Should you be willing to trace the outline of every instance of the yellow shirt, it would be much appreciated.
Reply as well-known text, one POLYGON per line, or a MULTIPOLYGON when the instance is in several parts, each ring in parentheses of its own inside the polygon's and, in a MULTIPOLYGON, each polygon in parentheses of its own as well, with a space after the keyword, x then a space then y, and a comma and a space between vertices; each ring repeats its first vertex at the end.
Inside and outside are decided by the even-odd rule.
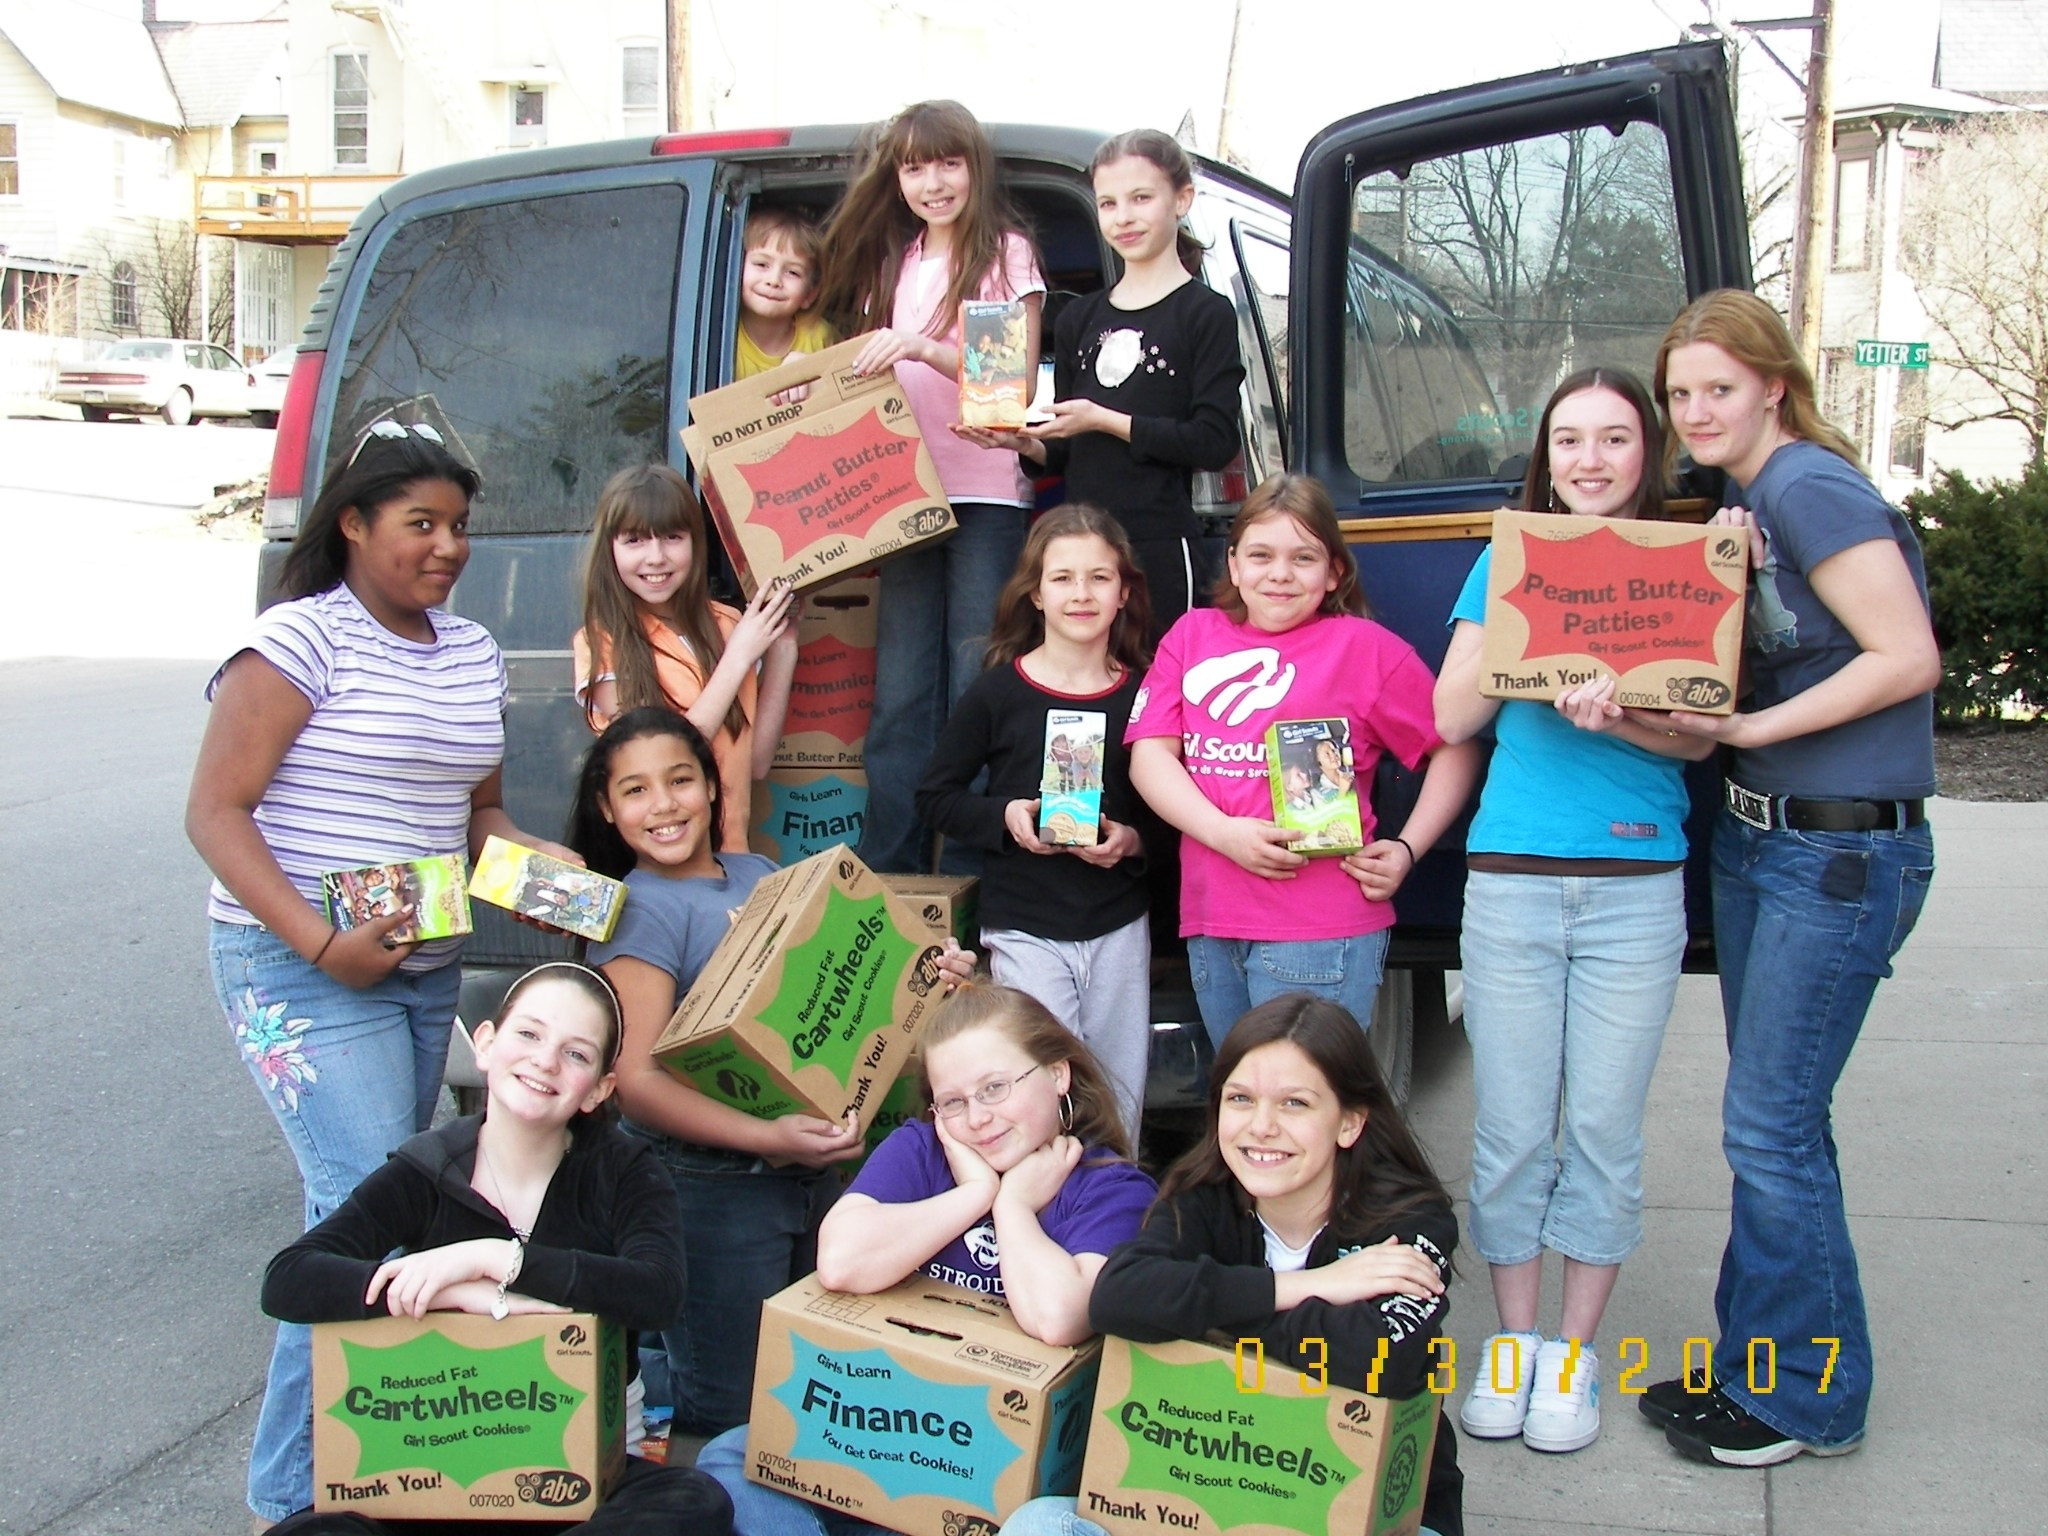
MULTIPOLYGON (((735 360, 735 379, 743 379, 777 368, 786 360, 786 356, 772 356, 760 348, 752 339, 743 323, 737 329, 735 360)), ((820 316, 803 316, 797 320, 791 350, 808 354, 820 351, 834 344, 836 339, 830 325, 820 316)))

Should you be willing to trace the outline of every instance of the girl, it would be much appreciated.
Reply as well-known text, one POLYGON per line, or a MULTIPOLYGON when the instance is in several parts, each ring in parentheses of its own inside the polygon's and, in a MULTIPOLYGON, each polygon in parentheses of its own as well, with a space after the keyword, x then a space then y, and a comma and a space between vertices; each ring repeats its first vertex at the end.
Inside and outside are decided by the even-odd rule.
POLYGON ((1067 504, 1039 518, 999 602, 985 671, 964 694, 942 734, 915 800, 919 817, 945 836, 985 851, 980 897, 983 938, 995 979, 1040 1000, 1101 1061, 1116 1089, 1125 1136, 1135 1146, 1149 1053, 1149 902, 1123 735, 1147 656, 1142 640, 1148 628, 1146 585, 1121 527, 1097 508, 1067 504), (1038 833, 1050 710, 1099 712, 1106 761, 1083 768, 1070 745, 1061 781, 1071 787, 1085 774, 1102 788, 1099 841, 1087 846, 1054 846, 1038 833))
POLYGON ((1225 469, 1239 450, 1239 397, 1244 378, 1235 311, 1227 298, 1198 282, 1202 248, 1181 225, 1195 197, 1192 164, 1175 140, 1155 130, 1134 130, 1106 141, 1094 155, 1091 172, 1101 233, 1123 262, 1123 275, 1111 288, 1086 295, 1060 312, 1055 328, 1053 420, 1010 435, 955 431, 987 446, 1016 448, 1026 459, 1066 476, 1067 499, 1106 507, 1125 525, 1153 596, 1154 629, 1145 637, 1149 645, 1199 599, 1202 537, 1192 504, 1193 471, 1225 469))
POLYGON ((1830 1100, 1875 990, 1920 914, 1934 865, 1923 797, 1933 793, 1932 691, 1941 675, 1919 545, 1909 525, 1862 474, 1849 441, 1816 412, 1812 379, 1781 319, 1752 294, 1720 290, 1692 303, 1661 342, 1654 383, 1677 437, 1698 463, 1723 469, 1744 506, 1722 516, 1749 529, 1755 566, 1744 655, 1753 689, 1748 708, 1724 718, 1675 712, 1653 724, 1734 749, 1713 851, 1715 930, 1730 1061, 1724 1096, 1724 1145, 1734 1177, 1731 1227, 1715 1297, 1721 1359, 1740 1359, 1753 1337, 1776 1340, 1780 1390, 1759 1397, 1737 1373, 1698 1398, 1678 1380, 1653 1386, 1639 1402, 1683 1453, 1706 1462, 1751 1466, 1851 1450, 1865 1433, 1873 1358, 1830 1123, 1830 1100))
MULTIPOLYGON (((933 1015, 921 1039, 917 1066, 933 1117, 903 1124, 876 1150, 823 1224, 818 1250, 818 1278, 823 1285, 861 1295, 885 1290, 915 1273, 1005 1298, 1023 1331, 1050 1344, 1075 1344, 1090 1335, 1089 1294, 1109 1252, 1134 1234, 1157 1190, 1131 1161, 1113 1090, 1100 1066, 1042 1005, 1020 991, 983 983, 965 986, 933 1015)), ((736 1529, 745 1536, 805 1536, 877 1529, 745 1480, 743 1428, 707 1443, 696 1462, 734 1497, 736 1529)))
POLYGON ((713 744, 725 813, 720 850, 746 852, 752 781, 766 776, 783 728, 795 662, 798 601, 780 581, 763 586, 743 614, 708 598, 709 555, 703 513, 685 478, 666 465, 639 465, 617 472, 601 491, 584 568, 584 625, 574 636, 575 693, 593 730, 600 730, 623 709, 663 704, 682 712, 713 744))
MULTIPOLYGON (((244 1058, 293 1150, 304 1186, 306 1227, 325 1219, 395 1147, 431 1122, 459 988, 459 939, 403 945, 392 936, 411 916, 403 911, 341 932, 324 916, 323 873, 432 856, 476 852, 492 833, 572 859, 569 851, 518 830, 501 805, 505 668, 489 633, 442 608, 469 555, 468 514, 479 476, 448 453, 432 426, 377 421, 308 511, 279 575, 281 598, 208 685, 212 706, 189 793, 185 830, 215 875, 209 903, 211 967, 217 994, 244 1058)), ((252 1453, 248 1500, 260 1521, 277 1521, 312 1502, 309 1333, 289 1324, 278 1330, 252 1453)))
POLYGON ((584 759, 572 813, 570 841, 598 872, 626 880, 629 895, 612 940, 589 951, 621 997, 626 1028, 618 1065, 618 1095, 631 1132, 649 1142, 673 1178, 688 1261, 687 1303, 664 1331, 678 1426, 689 1433, 715 1434, 745 1420, 750 1400, 760 1302, 808 1271, 816 1224, 837 1185, 828 1166, 860 1152, 860 1137, 848 1126, 801 1114, 761 1120, 706 1097, 660 1066, 651 1048, 754 886, 777 866, 758 855, 719 851, 723 795, 711 747, 687 719, 661 707, 631 708, 607 726, 584 759))
POLYGON ((852 366, 860 373, 892 367, 914 413, 959 526, 953 537, 897 556, 880 566, 876 694, 865 747, 869 792, 860 856, 877 871, 912 872, 925 868, 926 838, 912 810, 912 796, 940 727, 969 682, 998 597, 1022 547, 1031 496, 1013 447, 987 454, 946 430, 958 420, 962 301, 1023 299, 1026 305, 1025 376, 1036 375, 1043 284, 1030 243, 998 187, 992 148, 978 121, 955 101, 913 105, 883 127, 826 230, 826 274, 819 307, 847 334, 871 332, 852 366))
POLYGON ((1462 807, 1476 772, 1476 748, 1443 745, 1431 721, 1432 676, 1409 646, 1367 618, 1353 558, 1341 536, 1327 491, 1310 476, 1284 475, 1267 480, 1247 498, 1230 528, 1227 572, 1215 589, 1216 608, 1189 610, 1168 633, 1133 706, 1129 736, 1132 781, 1159 816, 1187 835, 1182 850, 1181 933, 1187 936, 1191 977, 1205 1025, 1215 1042, 1253 1005, 1290 990, 1330 997, 1369 1025, 1394 914, 1390 898, 1462 807), (1400 835, 1375 838, 1371 807, 1359 796, 1366 847, 1341 859, 1309 860, 1286 846, 1302 835, 1272 822, 1264 736, 1276 720, 1348 719, 1355 774, 1366 784, 1380 752, 1389 751, 1411 768, 1431 760, 1414 809, 1400 835))
MULTIPOLYGON (((1376 1391, 1388 1398, 1407 1398, 1429 1387, 1433 1337, 1442 1334, 1457 1227, 1450 1200, 1392 1102, 1357 1022, 1332 1002, 1298 993, 1265 1002, 1236 1023, 1223 1041, 1212 1072, 1208 1123, 1203 1139, 1170 1169, 1140 1234, 1109 1257, 1089 1302, 1090 1321, 1098 1330, 1142 1342, 1203 1338, 1212 1331, 1261 1339, 1275 1369, 1322 1371, 1338 1386, 1361 1391, 1382 1340, 1388 1351, 1376 1391)), ((1462 1482, 1453 1430, 1441 1418, 1421 1519, 1425 1530, 1448 1536, 1462 1532, 1462 1482)), ((1093 1536, 1101 1529, 1073 1514, 1074 1499, 1043 1499, 1026 1504, 1004 1527, 1005 1536, 1093 1536)))
MULTIPOLYGON (((622 1028, 618 1000, 601 976, 580 965, 556 961, 527 972, 507 991, 497 1022, 485 1021, 475 1031, 475 1055, 487 1085, 487 1110, 414 1137, 360 1184, 340 1209, 272 1259, 261 1298, 269 1314, 303 1324, 457 1310, 494 1316, 553 1311, 593 1311, 631 1328, 659 1328, 683 1307, 683 1261, 666 1175, 646 1147, 598 1118, 612 1091, 622 1028)), ((595 1533, 721 1536, 730 1529, 727 1499, 703 1474, 632 1459, 619 1486, 580 1529, 595 1533)), ((524 1523, 378 1522, 355 1515, 306 1512, 274 1528, 298 1536, 433 1530, 529 1530, 524 1523)))
MULTIPOLYGON (((1467 741, 1492 722, 1497 742, 1470 834, 1463 928, 1466 1033, 1472 1045, 1476 1112, 1470 1218, 1473 1243, 1488 1260, 1502 1331, 1488 1339, 1460 1422, 1480 1438, 1521 1437, 1530 1448, 1566 1453, 1599 1436, 1599 1360, 1591 1347, 1622 1259, 1641 1242, 1643 1111, 1687 940, 1683 878, 1688 800, 1681 761, 1706 756, 1711 744, 1622 718, 1611 675, 1543 703, 1485 698, 1479 692, 1489 551, 1482 552, 1452 610, 1453 635, 1435 694, 1437 728, 1446 741, 1467 741), (1563 1301, 1559 1336, 1547 1340, 1536 1328, 1544 1247, 1563 1254, 1563 1301), (1572 1345, 1580 1345, 1576 1369, 1563 1370, 1572 1345)), ((1660 517, 1664 437, 1646 389, 1626 372, 1590 368, 1563 380, 1540 417, 1522 503, 1592 517, 1660 517)))

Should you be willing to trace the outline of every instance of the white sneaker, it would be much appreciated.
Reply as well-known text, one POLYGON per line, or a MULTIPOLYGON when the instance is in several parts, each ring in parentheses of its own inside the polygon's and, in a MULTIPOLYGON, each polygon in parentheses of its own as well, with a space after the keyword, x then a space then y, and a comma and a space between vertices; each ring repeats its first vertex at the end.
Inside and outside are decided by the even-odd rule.
POLYGON ((1529 1408, 1539 1349, 1544 1346, 1540 1333, 1500 1333, 1490 1336, 1482 1346, 1476 1365, 1476 1380, 1458 1415, 1466 1434, 1483 1439, 1511 1438, 1522 1433, 1529 1408))
POLYGON ((1576 1451, 1592 1443, 1600 1433, 1599 1393, 1600 1371, 1598 1356, 1590 1347, 1580 1346, 1575 1361, 1571 1357, 1571 1346, 1560 1338, 1542 1342, 1535 1355, 1534 1383, 1530 1393, 1522 1434, 1525 1444, 1534 1450, 1557 1453, 1576 1451))

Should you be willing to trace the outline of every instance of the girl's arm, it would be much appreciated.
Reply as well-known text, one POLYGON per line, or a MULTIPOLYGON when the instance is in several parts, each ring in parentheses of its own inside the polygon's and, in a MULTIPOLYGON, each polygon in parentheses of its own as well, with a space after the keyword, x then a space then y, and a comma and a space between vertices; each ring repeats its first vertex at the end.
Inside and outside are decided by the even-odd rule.
POLYGON ((1169 736, 1142 737, 1130 745, 1130 775, 1132 784, 1157 814, 1179 830, 1255 874, 1274 880, 1291 878, 1308 860, 1286 846, 1304 834, 1253 818, 1230 816, 1207 799, 1182 764, 1180 740, 1169 736))
POLYGON ((1480 778, 1483 756, 1477 743, 1468 741, 1453 745, 1440 745, 1429 757, 1414 807, 1398 836, 1378 838, 1359 853, 1345 856, 1344 865, 1369 900, 1389 901, 1414 866, 1463 810, 1480 778))
POLYGON ((335 1212, 276 1254, 266 1268, 260 1300, 265 1313, 284 1322, 307 1323, 354 1320, 387 1315, 386 1303, 381 1295, 373 1302, 367 1299, 369 1284, 387 1255, 408 1245, 429 1228, 437 1196, 425 1174, 401 1160, 391 1158, 368 1175, 335 1212))
POLYGON ((1554 703, 1557 712, 1578 728, 1596 734, 1608 734, 1654 754, 1683 760, 1702 760, 1716 751, 1716 743, 1707 738, 1685 735, 1670 727, 1655 727, 1631 717, 1631 713, 1613 701, 1618 681, 1610 675, 1575 687, 1558 696, 1554 703))
POLYGON ((1030 1336, 1054 1345, 1076 1344, 1091 1335, 1087 1308, 1094 1281, 1106 1259, 1097 1253, 1070 1254, 1045 1233, 1039 1213, 1053 1200, 1079 1162, 1084 1148, 1077 1139, 1063 1135, 1030 1154, 1002 1175, 992 1210, 1005 1293, 1017 1324, 1030 1336))
POLYGON ((406 913, 395 914, 342 932, 302 897, 283 871, 253 817, 284 757, 312 717, 312 702, 270 662, 251 649, 230 660, 215 691, 188 795, 185 823, 188 838, 217 878, 260 923, 332 978, 352 987, 367 987, 389 975, 410 951, 410 946, 384 949, 382 939, 410 920, 406 913))
POLYGON ((1130 443, 1134 460, 1218 471, 1229 465, 1239 448, 1238 411, 1244 368, 1237 341, 1235 315, 1226 304, 1201 306, 1189 328, 1187 363, 1190 397, 1187 414, 1132 416, 1088 399, 1057 395, 1052 410, 1056 419, 1028 432, 1033 437, 1053 440, 1095 431, 1130 443))
POLYGON ((763 659, 756 695, 756 713, 753 725, 751 773, 756 781, 765 778, 773 765, 775 754, 785 728, 798 650, 797 620, 801 611, 801 599, 794 601, 788 621, 768 649, 763 659))
MULTIPOLYGON (((970 785, 990 762, 997 727, 984 681, 978 678, 962 696, 940 733, 913 801, 920 820, 949 838, 986 851, 1001 852, 1014 823, 1008 820, 1014 796, 974 792, 970 785)), ((1034 836, 1031 844, 1016 840, 1036 852, 1050 851, 1034 836)))
POLYGON ((676 984, 674 976, 643 960, 624 955, 613 957, 600 967, 620 997, 626 1028, 617 1064, 617 1094, 621 1108, 635 1122, 681 1140, 745 1152, 760 1157, 820 1167, 858 1153, 862 1139, 851 1127, 800 1113, 762 1120, 706 1097, 663 1068, 653 1054, 653 1047, 675 1010, 676 984))
POLYGON ((1446 743, 1455 744, 1470 740, 1497 716, 1501 700, 1480 695, 1481 655, 1484 638, 1483 624, 1460 619, 1455 625, 1433 694, 1436 730, 1446 743))
POLYGON ((589 1203, 609 1202, 601 1224, 609 1233, 613 1254, 529 1244, 516 1285, 522 1293, 578 1311, 597 1313, 635 1330, 650 1331, 672 1326, 684 1311, 685 1258, 671 1178, 649 1148, 636 1144, 624 1158, 595 1169, 577 1192, 589 1203))
MULTIPOLYGON (((1822 731, 1863 717, 1933 689, 1941 678, 1940 653, 1911 571, 1897 545, 1888 539, 1873 539, 1841 550, 1816 564, 1806 576, 1816 596, 1857 642, 1859 654, 1830 676, 1784 701, 1754 712, 1717 717, 1676 711, 1665 717, 1669 729, 1742 748, 1761 747, 1822 731)), ((1661 717, 1638 717, 1655 727, 1661 717)))
POLYGON ((1136 1238, 1115 1248, 1098 1275, 1088 1305, 1093 1329, 1145 1343, 1201 1337, 1210 1331, 1249 1329, 1275 1313, 1274 1273, 1262 1264, 1226 1264, 1213 1255, 1237 1250, 1228 1194, 1198 1188, 1152 1206, 1136 1238))
MULTIPOLYGON (((831 1289, 866 1295, 897 1284, 991 1212, 1001 1186, 998 1177, 983 1158, 951 1137, 942 1119, 934 1122, 953 1180, 953 1187, 916 1200, 882 1201, 853 1189, 840 1197, 826 1216, 819 1232, 817 1273, 822 1284, 831 1289)), ((872 1156, 860 1179, 884 1190, 905 1179, 914 1161, 906 1128, 899 1128, 872 1156)))
POLYGON ((472 860, 480 854, 486 840, 493 835, 544 853, 581 867, 585 861, 581 855, 564 845, 523 831, 513 822, 503 806, 502 763, 473 789, 468 834, 469 849, 472 860))
MULTIPOLYGON (((791 625, 794 613, 794 591, 779 580, 760 587, 727 638, 720 659, 697 696, 681 713, 710 741, 724 728, 727 713, 756 666, 791 625)), ((770 755, 781 734, 779 721, 774 735, 768 738, 770 755)), ((785 710, 788 690, 786 682, 782 689, 785 710)), ((764 734, 757 729, 755 735, 757 747, 764 734)), ((757 715, 761 695, 757 689, 757 715)))

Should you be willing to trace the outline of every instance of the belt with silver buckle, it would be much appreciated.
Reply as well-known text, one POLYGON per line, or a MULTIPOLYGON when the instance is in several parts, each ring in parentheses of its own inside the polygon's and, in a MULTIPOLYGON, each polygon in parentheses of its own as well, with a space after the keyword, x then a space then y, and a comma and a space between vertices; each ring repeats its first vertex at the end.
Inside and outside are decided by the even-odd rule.
POLYGON ((1903 830, 1924 822, 1924 800, 1823 800, 1762 794, 1729 780, 1723 784, 1726 809, 1739 820, 1759 830, 1844 831, 1903 830))

